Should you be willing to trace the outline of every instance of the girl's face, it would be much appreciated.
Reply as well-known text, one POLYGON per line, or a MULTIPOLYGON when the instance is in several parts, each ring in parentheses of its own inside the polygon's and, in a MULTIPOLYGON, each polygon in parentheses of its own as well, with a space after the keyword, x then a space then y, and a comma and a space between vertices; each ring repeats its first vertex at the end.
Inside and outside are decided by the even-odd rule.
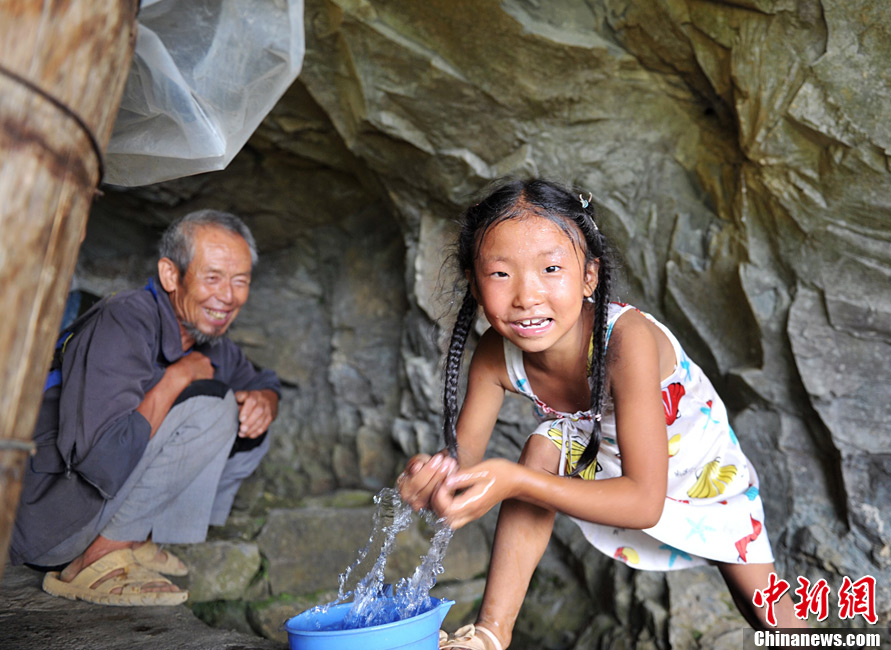
POLYGON ((539 352, 553 348, 564 342, 573 346, 589 334, 580 331, 583 298, 593 294, 597 281, 597 260, 585 267, 583 254, 577 243, 556 224, 548 219, 528 213, 522 217, 506 220, 492 227, 484 236, 480 243, 471 284, 476 298, 481 305, 490 324, 502 335, 526 352, 539 352))

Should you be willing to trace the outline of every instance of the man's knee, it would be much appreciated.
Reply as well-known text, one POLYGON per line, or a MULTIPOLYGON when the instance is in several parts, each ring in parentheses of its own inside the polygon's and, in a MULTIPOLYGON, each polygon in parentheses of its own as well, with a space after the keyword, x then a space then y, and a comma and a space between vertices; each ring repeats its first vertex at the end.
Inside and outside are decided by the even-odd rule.
MULTIPOLYGON (((231 444, 229 458, 244 454, 259 459, 263 456, 270 445, 264 443, 267 437, 267 431, 254 438, 239 438, 237 434, 238 430, 238 404, 229 386, 214 379, 202 379, 192 383, 179 395, 171 408, 171 415, 178 405, 189 404, 183 407, 186 412, 183 423, 194 424, 209 429, 208 433, 218 434, 227 444, 231 444), (210 425, 209 422, 220 422, 216 425, 210 425)), ((179 414, 173 417, 184 417, 179 414)))
POLYGON ((215 380, 199 380, 191 384, 179 394, 161 426, 172 432, 178 432, 175 438, 183 442, 198 434, 201 438, 202 443, 217 448, 231 443, 235 440, 238 428, 238 405, 232 391, 225 383, 215 380))
POLYGON ((263 444, 267 437, 268 431, 254 438, 248 438, 236 437, 230 451, 229 457, 231 458, 237 454, 252 452, 258 450, 255 454, 262 458, 266 451, 267 446, 261 450, 259 449, 263 444))
POLYGON ((230 451, 226 466, 224 470, 224 475, 239 479, 243 479, 252 474, 257 468, 267 452, 270 445, 265 433, 261 436, 251 440, 257 443, 248 449, 242 448, 238 449, 238 442, 243 439, 237 438, 230 451))
POLYGON ((201 396, 225 398, 226 394, 230 389, 228 385, 220 381, 212 379, 196 380, 185 388, 179 395, 174 402, 174 407, 192 398, 201 396))

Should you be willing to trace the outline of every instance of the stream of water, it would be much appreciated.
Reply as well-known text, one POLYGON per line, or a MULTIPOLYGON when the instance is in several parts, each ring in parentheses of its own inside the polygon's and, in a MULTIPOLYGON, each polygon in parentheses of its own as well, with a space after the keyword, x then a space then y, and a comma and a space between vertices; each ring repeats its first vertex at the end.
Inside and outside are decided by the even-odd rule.
POLYGON ((427 510, 416 513, 401 498, 397 489, 384 487, 374 498, 375 508, 372 531, 366 546, 359 551, 357 559, 340 575, 338 595, 335 600, 312 609, 310 613, 323 614, 332 606, 352 598, 352 606, 336 629, 358 629, 403 620, 425 612, 433 607, 429 593, 436 581, 436 576, 443 572, 442 559, 454 532, 443 521, 427 510), (387 562, 396 545, 396 536, 417 521, 421 516, 433 531, 429 549, 411 576, 403 577, 394 585, 385 584, 384 574, 387 562), (381 551, 367 574, 360 579, 351 590, 349 586, 356 572, 379 542, 381 551))

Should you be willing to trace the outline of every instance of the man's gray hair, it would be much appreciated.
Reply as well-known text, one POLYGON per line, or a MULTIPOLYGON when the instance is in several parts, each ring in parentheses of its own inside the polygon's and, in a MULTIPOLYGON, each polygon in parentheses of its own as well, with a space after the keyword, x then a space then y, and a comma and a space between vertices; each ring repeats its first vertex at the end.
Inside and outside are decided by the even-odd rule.
POLYGON ((233 214, 213 209, 204 209, 189 213, 171 223, 162 236, 159 246, 159 256, 169 258, 176 265, 181 275, 185 274, 194 255, 194 236, 196 228, 202 226, 210 226, 222 228, 242 237, 249 246, 252 266, 256 264, 258 257, 254 238, 250 230, 242 220, 233 214))

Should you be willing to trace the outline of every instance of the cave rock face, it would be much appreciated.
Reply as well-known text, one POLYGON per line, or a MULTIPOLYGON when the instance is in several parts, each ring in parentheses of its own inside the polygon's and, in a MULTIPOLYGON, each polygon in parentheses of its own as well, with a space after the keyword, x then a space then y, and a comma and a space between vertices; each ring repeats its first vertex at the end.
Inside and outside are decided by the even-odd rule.
MULTIPOLYGON (((306 0, 307 49, 302 74, 228 170, 109 196, 98 203, 80 271, 85 283, 108 289, 111 275, 130 280, 148 266, 119 268, 100 254, 101 231, 124 218, 149 232, 191 207, 219 206, 240 213, 257 232, 262 254, 251 299, 232 334, 258 363, 271 366, 288 382, 274 450, 263 470, 270 490, 283 494, 321 492, 340 487, 378 488, 391 482, 407 455, 439 449, 440 354, 461 289, 448 259, 456 215, 490 182, 504 176, 544 175, 592 193, 621 266, 616 298, 635 304, 666 322, 724 395, 740 440, 759 472, 778 572, 796 588, 795 576, 824 577, 836 591, 843 576, 877 575, 876 607, 888 617, 891 555, 891 320, 889 208, 891 204, 891 5, 881 0, 504 0, 306 0)), ((508 399, 489 452, 515 457, 531 422, 525 405, 508 399)), ((569 530, 557 526, 564 553, 590 557, 569 530)), ((633 619, 619 595, 601 602, 624 625, 633 619)), ((663 619, 647 607, 651 636, 669 635, 663 619)), ((651 598, 672 601, 674 580, 652 589, 651 598)), ((592 595, 605 583, 589 574, 592 595)), ((630 581, 614 579, 619 593, 630 581)))

